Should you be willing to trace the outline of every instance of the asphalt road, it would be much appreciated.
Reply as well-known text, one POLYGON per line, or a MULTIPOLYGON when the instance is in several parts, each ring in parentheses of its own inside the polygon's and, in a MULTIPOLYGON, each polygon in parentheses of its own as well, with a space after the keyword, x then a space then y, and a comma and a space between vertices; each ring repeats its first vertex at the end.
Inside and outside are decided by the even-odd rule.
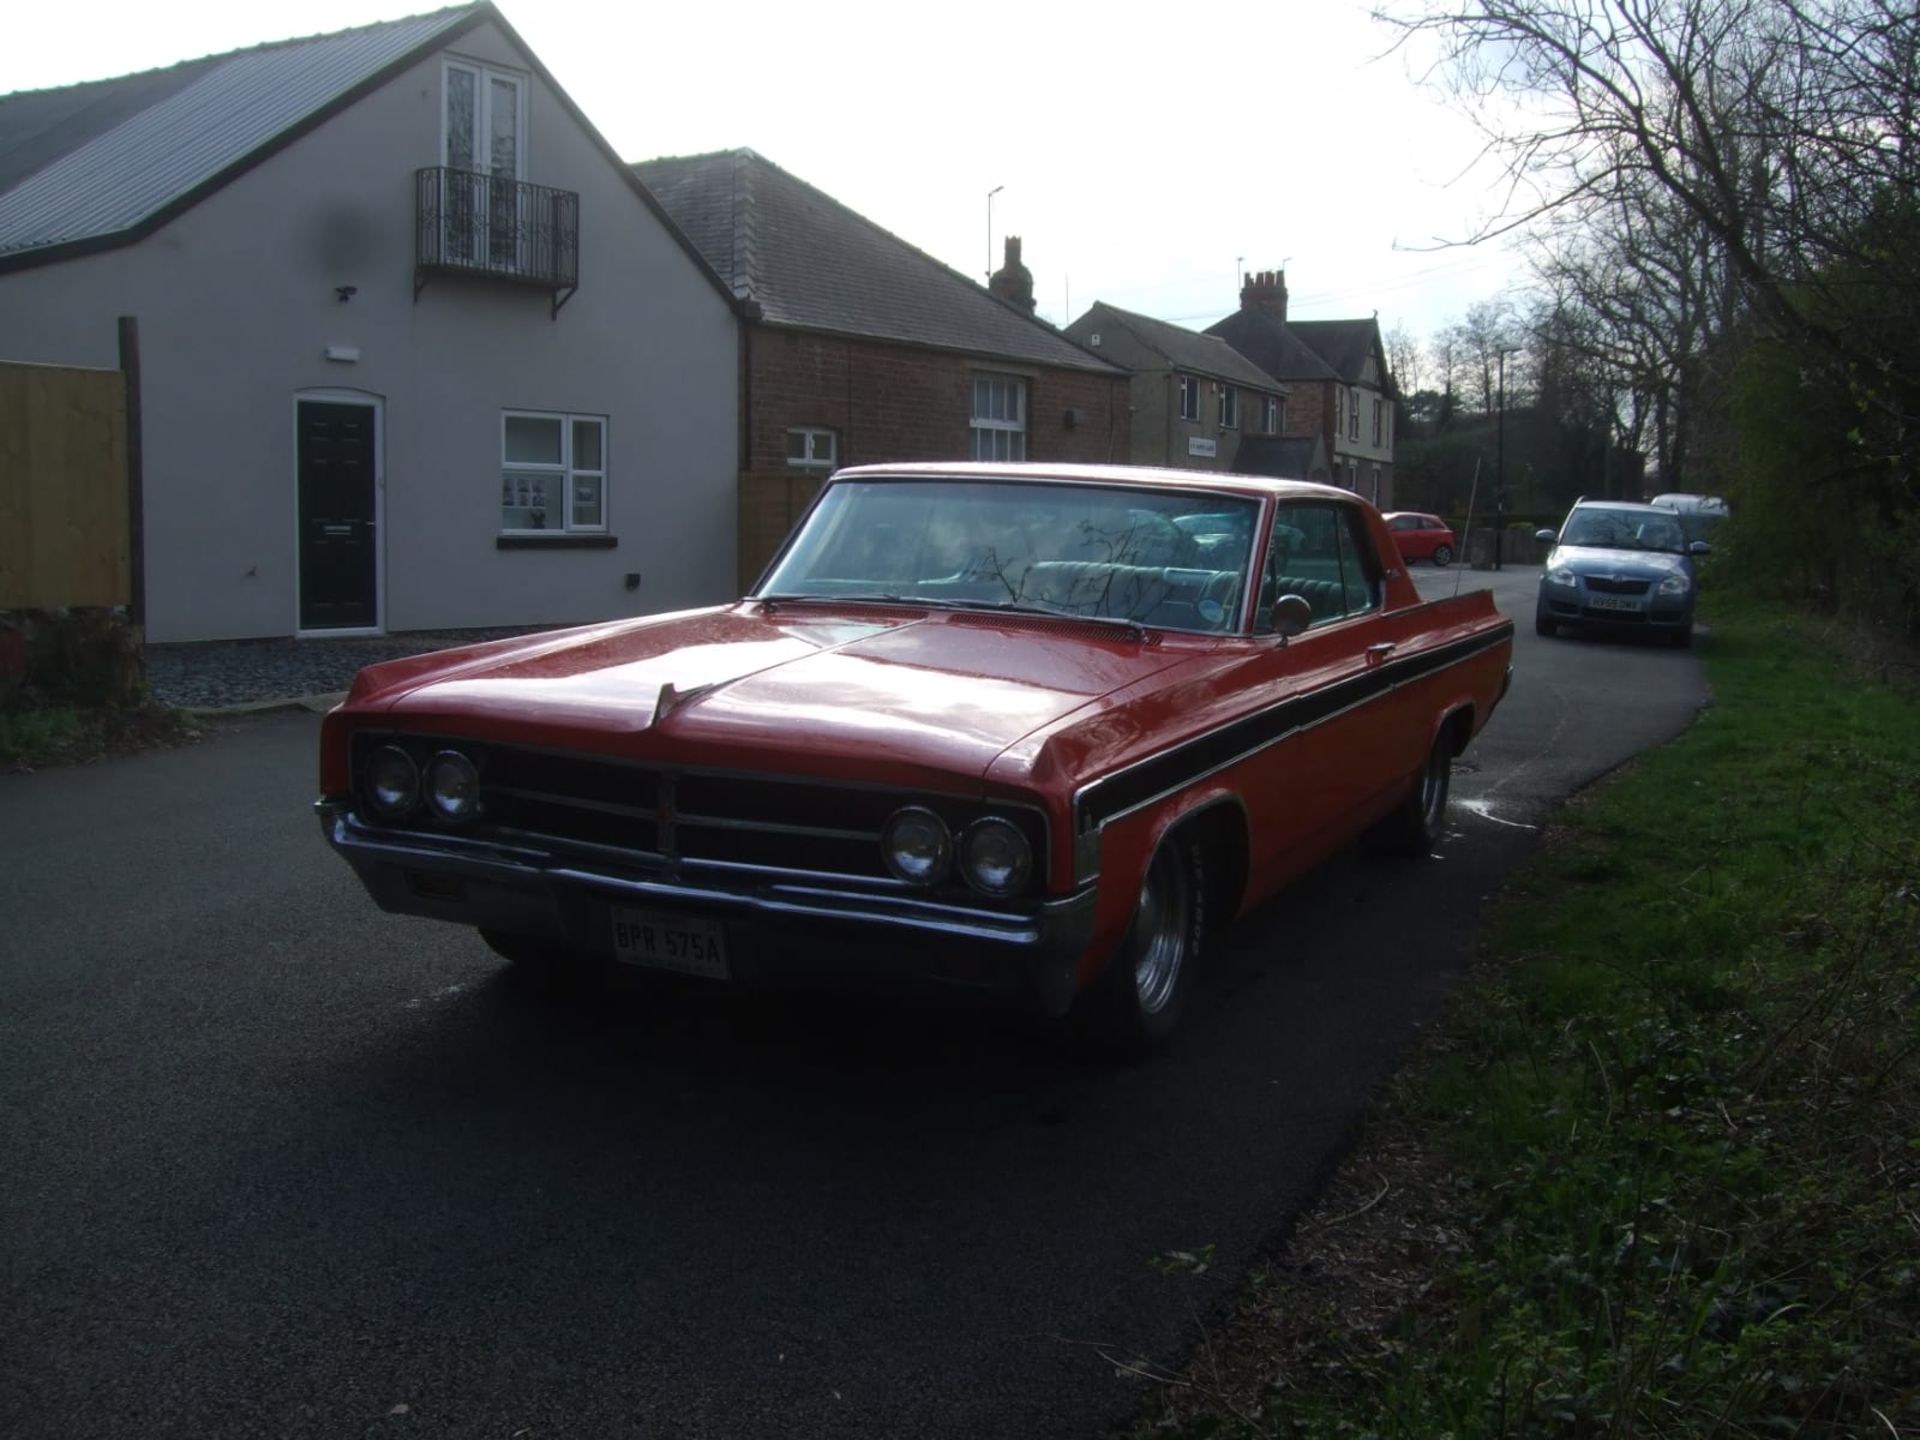
MULTIPOLYGON (((1044 1032, 991 1018, 709 997, 531 995, 467 934, 374 911, 310 819, 317 720, 294 713, 238 721, 198 747, 0 782, 0 1434, 29 1437, 494 1436, 1094 1436, 1133 1413, 1142 1382, 1118 1376, 1101 1351, 1177 1363, 1239 1277, 1314 1192, 1359 1110, 1462 970, 1482 904, 1569 791, 1683 728, 1705 695, 1691 656, 1632 644, 1532 636, 1533 570, 1511 570, 1489 579, 1520 624, 1514 690, 1460 772, 1445 858, 1387 865, 1342 855, 1238 928, 1170 1057, 1112 1072, 1064 1056, 1044 1032), (1212 1244, 1217 1263, 1204 1277, 1162 1272, 1154 1257, 1212 1244)), ((1421 568, 1423 590, 1452 589, 1456 574, 1421 568)))

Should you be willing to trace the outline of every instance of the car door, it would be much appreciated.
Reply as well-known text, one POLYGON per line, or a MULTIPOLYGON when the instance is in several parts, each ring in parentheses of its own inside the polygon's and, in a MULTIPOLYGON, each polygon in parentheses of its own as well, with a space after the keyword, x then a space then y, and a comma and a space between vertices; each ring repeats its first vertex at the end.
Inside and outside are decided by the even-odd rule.
POLYGON ((1379 795, 1393 782, 1384 772, 1393 761, 1391 687, 1383 666, 1395 647, 1380 634, 1385 577, 1354 505, 1317 500, 1285 503, 1277 507, 1263 559, 1247 680, 1260 701, 1262 747, 1250 751, 1239 782, 1251 833, 1253 879, 1258 889, 1267 890, 1343 843, 1367 818, 1379 795), (1303 595, 1314 612, 1311 624, 1302 634, 1284 638, 1274 631, 1274 601, 1287 592, 1303 595))

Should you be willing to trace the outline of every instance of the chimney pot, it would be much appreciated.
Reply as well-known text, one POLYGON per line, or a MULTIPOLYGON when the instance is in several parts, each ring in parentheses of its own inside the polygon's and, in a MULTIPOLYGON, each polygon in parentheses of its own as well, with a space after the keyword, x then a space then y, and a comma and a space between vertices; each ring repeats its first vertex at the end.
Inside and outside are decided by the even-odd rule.
POLYGON ((1262 271, 1248 274, 1243 283, 1240 298, 1240 306, 1243 311, 1267 313, 1284 323, 1286 319, 1288 294, 1283 271, 1262 271))
POLYGON ((1036 307, 1032 274, 1021 261, 1021 237, 1008 235, 1005 239, 1005 264, 991 276, 988 283, 989 292, 1005 302, 1020 306, 1031 313, 1036 307))

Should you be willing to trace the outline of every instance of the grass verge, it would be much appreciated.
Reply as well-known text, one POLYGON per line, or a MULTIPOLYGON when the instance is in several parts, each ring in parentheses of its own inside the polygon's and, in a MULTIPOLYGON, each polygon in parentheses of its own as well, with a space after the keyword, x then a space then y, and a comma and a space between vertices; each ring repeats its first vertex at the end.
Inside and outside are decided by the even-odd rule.
POLYGON ((1844 667, 1836 637, 1777 611, 1719 596, 1703 655, 1716 701, 1687 734, 1575 803, 1501 905, 1479 979, 1377 1109, 1338 1185, 1245 1291, 1235 1318, 1203 1347, 1206 1362, 1170 1384, 1146 1432, 1234 1436, 1920 1436, 1920 700, 1844 667))
POLYGON ((198 739, 202 731, 185 713, 150 703, 128 708, 42 707, 0 712, 0 773, 85 763, 115 755, 188 743, 198 739))

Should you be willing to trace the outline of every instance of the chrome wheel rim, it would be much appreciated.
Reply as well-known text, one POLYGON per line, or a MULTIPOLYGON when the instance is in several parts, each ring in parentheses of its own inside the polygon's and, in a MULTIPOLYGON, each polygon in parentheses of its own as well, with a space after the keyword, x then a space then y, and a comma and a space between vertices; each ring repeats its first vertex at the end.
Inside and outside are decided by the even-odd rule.
POLYGON ((1422 811, 1425 827, 1430 836, 1440 833, 1447 801, 1449 772, 1449 758, 1445 750, 1445 738, 1435 743, 1422 778, 1422 811))
POLYGON ((1150 866, 1135 915, 1135 952, 1134 975, 1141 1012, 1155 1015, 1167 1005, 1175 989, 1189 949, 1193 900, 1191 887, 1177 848, 1163 847, 1150 866))

